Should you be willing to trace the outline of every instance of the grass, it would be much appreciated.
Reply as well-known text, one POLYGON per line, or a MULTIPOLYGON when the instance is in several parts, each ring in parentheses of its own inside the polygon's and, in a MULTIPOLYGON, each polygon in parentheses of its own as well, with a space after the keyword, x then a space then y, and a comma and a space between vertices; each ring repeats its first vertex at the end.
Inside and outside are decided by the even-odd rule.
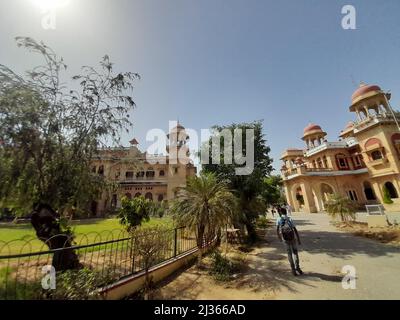
MULTIPOLYGON (((42 242, 37 239, 33 227, 29 224, 18 224, 9 223, 5 224, 0 224, 0 255, 15 254, 22 252, 48 250, 48 247, 42 242), (2 247, 4 242, 6 243, 12 241, 8 248, 2 247), (27 245, 27 241, 29 241, 29 245, 27 245)), ((114 218, 112 219, 96 219, 77 221, 72 222, 72 227, 76 235, 75 242, 78 244, 84 244, 109 240, 113 238, 122 237, 125 229, 120 223, 118 219, 114 218)), ((161 218, 152 218, 147 222, 143 223, 143 226, 149 226, 162 225, 173 228, 173 222, 171 218, 167 217, 161 218)))

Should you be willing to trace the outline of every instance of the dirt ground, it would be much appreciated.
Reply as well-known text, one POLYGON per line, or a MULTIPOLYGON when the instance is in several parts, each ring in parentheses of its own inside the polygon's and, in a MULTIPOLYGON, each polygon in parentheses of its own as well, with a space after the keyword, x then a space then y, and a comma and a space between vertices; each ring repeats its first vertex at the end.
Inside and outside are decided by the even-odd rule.
POLYGON ((351 222, 349 223, 336 223, 335 226, 341 230, 352 233, 354 235, 376 240, 382 243, 386 243, 394 245, 400 245, 400 226, 390 226, 383 228, 369 228, 367 223, 361 222, 351 222))

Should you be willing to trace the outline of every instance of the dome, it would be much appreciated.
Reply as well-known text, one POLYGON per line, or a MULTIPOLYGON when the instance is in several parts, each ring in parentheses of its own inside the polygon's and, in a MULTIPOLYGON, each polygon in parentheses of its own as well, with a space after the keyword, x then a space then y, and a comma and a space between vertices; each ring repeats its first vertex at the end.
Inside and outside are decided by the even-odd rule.
POLYGON ((351 98, 353 102, 357 99, 366 94, 370 92, 374 92, 381 91, 381 89, 379 86, 375 85, 369 85, 362 83, 359 87, 353 94, 351 98))
POLYGON ((347 131, 354 128, 354 123, 353 122, 349 122, 346 126, 343 131, 347 131))
POLYGON ((318 125, 314 124, 309 124, 304 130, 304 135, 305 135, 312 132, 317 131, 318 131, 322 132, 322 128, 318 125))

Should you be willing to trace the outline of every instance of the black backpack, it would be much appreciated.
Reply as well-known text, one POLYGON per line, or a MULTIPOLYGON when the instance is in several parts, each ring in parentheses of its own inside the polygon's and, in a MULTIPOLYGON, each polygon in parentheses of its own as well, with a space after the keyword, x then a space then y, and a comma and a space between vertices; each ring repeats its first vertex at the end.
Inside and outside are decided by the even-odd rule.
POLYGON ((288 219, 286 218, 282 218, 281 225, 281 232, 282 236, 285 241, 290 241, 294 240, 294 236, 295 236, 293 227, 291 225, 288 219))

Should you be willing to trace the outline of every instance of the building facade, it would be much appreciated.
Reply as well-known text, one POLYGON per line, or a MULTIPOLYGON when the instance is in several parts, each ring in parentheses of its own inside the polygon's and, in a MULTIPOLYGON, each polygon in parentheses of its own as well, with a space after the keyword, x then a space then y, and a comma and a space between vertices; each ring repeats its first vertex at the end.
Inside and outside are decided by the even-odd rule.
POLYGON ((327 141, 326 134, 319 125, 313 124, 308 125, 304 130, 302 139, 305 144, 305 149, 287 149, 282 156, 283 165, 281 169, 284 185, 284 190, 287 201, 296 211, 313 213, 323 211, 326 200, 333 194, 340 194, 347 197, 360 207, 369 204, 383 204, 387 212, 400 212, 400 129, 396 118, 390 104, 391 94, 384 92, 379 86, 362 84, 352 95, 349 110, 355 116, 355 120, 349 123, 341 133, 337 141, 327 141))
POLYGON ((187 144, 189 139, 184 127, 178 123, 176 127, 172 129, 168 135, 167 151, 166 155, 148 154, 139 150, 138 146, 139 142, 135 139, 130 141, 130 147, 114 148, 102 149, 92 162, 92 171, 104 176, 109 182, 113 182, 114 187, 112 191, 103 192, 101 198, 92 203, 91 211, 93 215, 99 216, 120 206, 120 201, 123 196, 130 198, 141 196, 153 201, 161 202, 165 200, 171 200, 176 196, 177 188, 185 186, 188 177, 196 175, 196 168, 189 157, 189 149, 187 144))

